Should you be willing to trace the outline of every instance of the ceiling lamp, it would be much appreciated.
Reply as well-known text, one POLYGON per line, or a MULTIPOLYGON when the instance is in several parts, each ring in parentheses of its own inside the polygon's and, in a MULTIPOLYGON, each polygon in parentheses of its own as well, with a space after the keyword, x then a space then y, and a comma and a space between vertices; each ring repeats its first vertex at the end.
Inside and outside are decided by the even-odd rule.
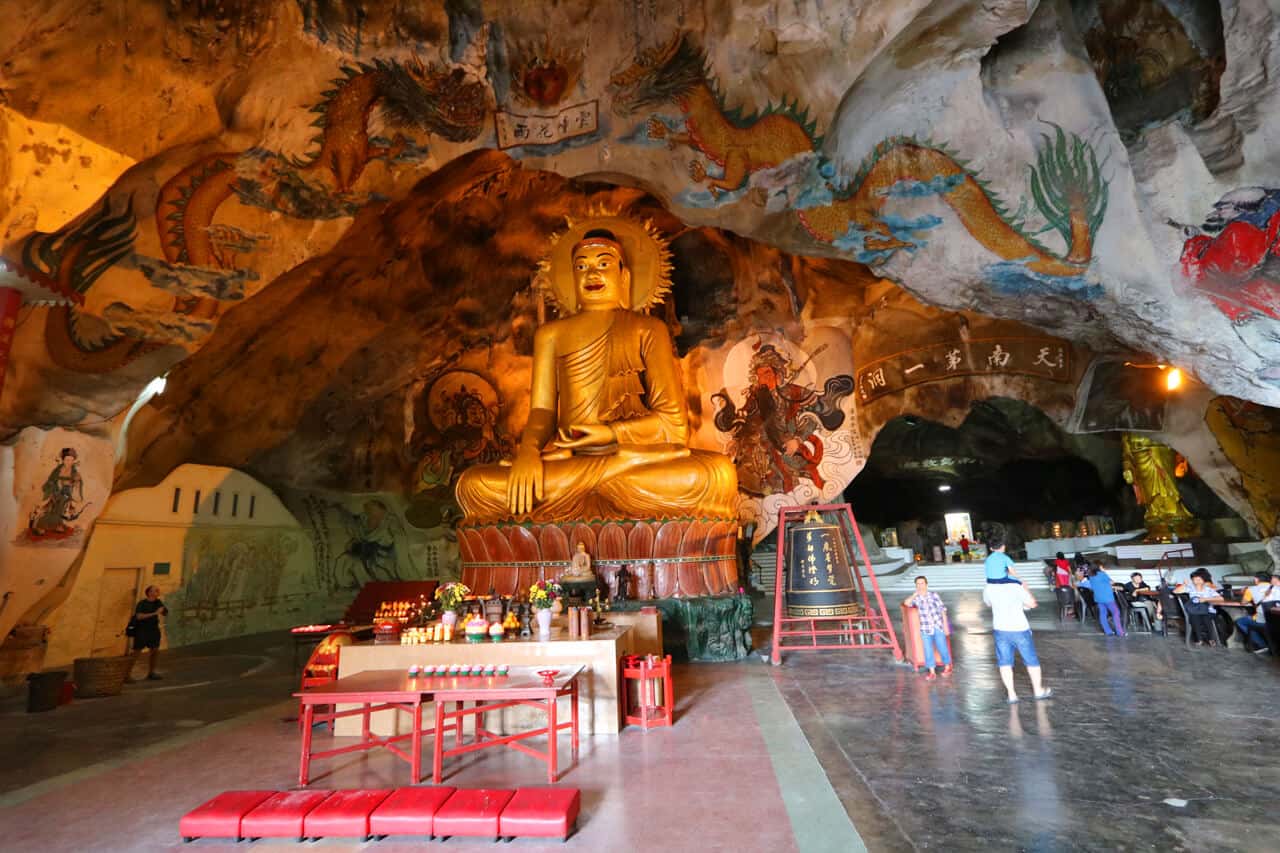
POLYGON ((938 486, 938 492, 949 492, 952 487, 947 484, 943 484, 938 486))
POLYGON ((1183 380, 1182 371, 1175 367, 1168 369, 1165 378, 1165 383, 1167 391, 1176 391, 1181 387, 1183 380))

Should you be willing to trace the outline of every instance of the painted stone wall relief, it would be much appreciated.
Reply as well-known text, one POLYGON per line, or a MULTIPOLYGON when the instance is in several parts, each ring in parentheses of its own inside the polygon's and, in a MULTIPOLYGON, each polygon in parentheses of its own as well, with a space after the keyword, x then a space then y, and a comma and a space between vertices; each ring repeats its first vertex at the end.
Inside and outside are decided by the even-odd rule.
POLYGON ((405 523, 386 498, 376 495, 354 496, 343 502, 316 495, 306 495, 301 499, 302 511, 298 518, 309 528, 312 544, 316 588, 328 592, 355 589, 370 581, 409 580, 422 579, 425 573, 414 557, 405 523))
POLYGON ((272 223, 276 214, 298 223, 352 217, 364 206, 384 197, 372 190, 360 191, 360 180, 371 163, 384 160, 390 167, 422 168, 428 156, 427 137, 432 136, 455 143, 473 140, 484 131, 490 100, 487 84, 458 67, 427 63, 412 54, 340 63, 338 76, 311 107, 317 131, 306 154, 299 156, 260 147, 200 154, 160 181, 158 193, 148 194, 145 181, 123 181, 96 206, 57 232, 31 234, 7 253, 8 264, 70 303, 48 311, 45 334, 49 356, 61 367, 86 372, 110 372, 166 343, 193 344, 208 335, 223 305, 244 299, 262 277, 259 271, 293 236, 287 221, 267 234, 241 223, 272 223), (120 299, 92 314, 84 311, 86 293, 106 274, 136 277, 147 286, 174 294, 170 310, 160 316, 142 315, 120 299), (155 232, 140 233, 153 221, 155 232))
POLYGON ((33 504, 26 514, 26 528, 19 533, 13 544, 20 545, 79 548, 83 542, 85 528, 77 521, 93 501, 86 497, 85 483, 80 471, 79 451, 72 445, 60 450, 45 479, 29 500, 33 504))
POLYGON ((1274 354, 1280 351, 1280 189, 1260 186, 1237 188, 1221 196, 1200 226, 1181 225, 1185 237, 1180 258, 1181 273, 1192 289, 1202 294, 1231 321, 1233 330, 1243 343, 1268 362, 1259 375, 1263 380, 1280 385, 1280 361, 1274 354))
POLYGON ((513 443, 498 421, 501 408, 497 392, 487 379, 472 371, 454 370, 444 373, 432 382, 425 396, 426 415, 430 428, 422 430, 412 443, 422 457, 416 487, 423 497, 434 502, 451 502, 452 488, 460 474, 473 464, 493 464, 512 455, 513 443))
MULTIPOLYGON (((745 385, 737 404, 724 389, 711 396, 718 406, 714 421, 716 428, 729 436, 728 451, 738 470, 740 490, 758 497, 794 490, 800 479, 806 479, 821 491, 826 483, 821 471, 826 445, 822 437, 842 427, 846 414, 839 405, 854 390, 852 375, 844 374, 825 378, 821 392, 807 382, 804 373, 812 357, 794 365, 787 348, 759 340, 754 343, 745 374, 732 377, 745 385)), ((725 372, 740 368, 732 351, 725 372)))
POLYGON ((1053 124, 1042 136, 1035 164, 1028 164, 1028 196, 1013 213, 962 159, 942 145, 910 137, 890 137, 876 146, 853 176, 842 175, 823 153, 823 139, 807 110, 788 99, 751 114, 732 106, 709 67, 706 53, 692 33, 680 32, 663 47, 641 53, 630 66, 614 74, 610 83, 615 112, 625 115, 650 112, 624 140, 633 144, 686 148, 698 155, 687 167, 695 187, 677 196, 676 203, 691 207, 716 207, 748 200, 772 210, 794 209, 805 232, 815 241, 834 245, 864 264, 883 265, 899 252, 914 253, 927 246, 930 233, 944 222, 935 212, 917 209, 922 201, 937 198, 947 205, 969 236, 1000 259, 986 269, 987 283, 999 293, 1017 294, 1035 291, 1094 298, 1102 291, 1084 278, 1107 206, 1108 185, 1092 143, 1053 124), (1055 251, 1039 239, 1043 233, 1057 233, 1064 247, 1055 251))
POLYGON ((771 530, 780 506, 836 497, 866 461, 853 415, 854 378, 849 373, 832 373, 817 366, 831 363, 828 343, 818 343, 807 351, 780 334, 758 333, 730 348, 724 358, 721 389, 709 395, 714 414, 711 420, 723 452, 731 458, 738 473, 740 521, 755 524, 757 540, 771 530))

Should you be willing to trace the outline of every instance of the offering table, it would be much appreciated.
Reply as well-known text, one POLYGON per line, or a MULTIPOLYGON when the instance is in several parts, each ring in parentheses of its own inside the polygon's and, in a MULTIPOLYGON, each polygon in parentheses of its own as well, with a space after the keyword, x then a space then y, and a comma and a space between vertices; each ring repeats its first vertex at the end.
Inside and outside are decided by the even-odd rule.
MULTIPOLYGON (((619 661, 623 655, 640 653, 632 625, 620 624, 595 632, 587 639, 569 639, 567 627, 562 617, 553 621, 550 640, 522 639, 475 643, 459 640, 448 643, 411 646, 360 644, 343 647, 339 662, 339 678, 368 670, 407 670, 412 665, 487 664, 549 668, 580 666, 578 708, 581 731, 587 734, 617 734, 621 725, 619 661)), ((383 736, 407 733, 410 727, 391 710, 371 714, 370 731, 383 736)), ((519 715, 521 709, 508 709, 501 720, 486 720, 484 727, 490 731, 503 732, 509 729, 527 727, 529 720, 507 719, 507 714, 519 715)), ((361 734, 360 718, 346 717, 337 719, 335 733, 339 736, 357 736, 361 734)))

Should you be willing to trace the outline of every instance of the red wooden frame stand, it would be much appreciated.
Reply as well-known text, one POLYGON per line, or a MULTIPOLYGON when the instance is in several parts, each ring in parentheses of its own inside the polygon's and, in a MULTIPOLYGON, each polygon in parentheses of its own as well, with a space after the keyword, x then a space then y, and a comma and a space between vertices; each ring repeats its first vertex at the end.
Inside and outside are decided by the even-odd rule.
POLYGON ((903 660, 903 653, 884 602, 862 538, 850 505, 846 503, 786 507, 780 508, 777 526, 777 554, 773 634, 771 661, 773 665, 780 665, 783 651, 819 651, 835 649, 891 650, 899 663, 903 660), (833 617, 785 617, 786 527, 813 511, 820 513, 836 513, 850 561, 850 568, 863 608, 862 615, 833 617))

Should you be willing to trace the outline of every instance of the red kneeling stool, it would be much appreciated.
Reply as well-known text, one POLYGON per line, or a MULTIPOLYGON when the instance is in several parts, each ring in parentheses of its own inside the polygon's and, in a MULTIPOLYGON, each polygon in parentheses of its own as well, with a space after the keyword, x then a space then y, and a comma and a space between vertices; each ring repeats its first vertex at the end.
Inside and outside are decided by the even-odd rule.
POLYGON ((242 818, 277 792, 252 790, 224 792, 189 812, 180 819, 180 834, 184 842, 203 837, 233 838, 238 841, 244 837, 241 830, 242 818))
POLYGON ((372 835, 380 836, 401 835, 417 835, 434 836, 434 817, 438 810, 454 793, 454 787, 403 787, 394 791, 374 810, 369 819, 369 830, 372 835))
POLYGON ((501 813, 498 828, 500 837, 556 837, 566 841, 573 830, 580 810, 580 790, 572 788, 535 787, 518 789, 501 813))
POLYGON ((241 831, 244 838, 294 838, 300 841, 304 838, 304 820, 307 815, 331 795, 331 791, 302 790, 275 793, 243 817, 241 821, 241 831))
POLYGON ((370 821, 371 814, 392 792, 388 789, 376 790, 341 790, 335 792, 304 816, 303 835, 308 838, 345 837, 368 839, 371 834, 370 821))
POLYGON ((499 838, 499 816, 516 791, 509 789, 458 789, 435 813, 433 821, 434 835, 438 837, 461 836, 499 838))
POLYGON ((674 699, 671 672, 671 655, 660 658, 654 655, 641 656, 629 655, 623 658, 622 674, 625 681, 638 681, 636 695, 632 696, 631 685, 626 685, 626 703, 625 724, 635 724, 647 729, 654 726, 669 726, 673 724, 674 699))

